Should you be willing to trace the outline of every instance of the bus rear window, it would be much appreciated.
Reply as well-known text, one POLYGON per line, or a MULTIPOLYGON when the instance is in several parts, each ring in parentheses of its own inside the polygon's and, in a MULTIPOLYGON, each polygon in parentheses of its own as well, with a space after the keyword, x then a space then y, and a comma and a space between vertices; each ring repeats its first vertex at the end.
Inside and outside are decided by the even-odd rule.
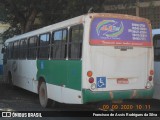
POLYGON ((104 45, 129 46, 150 46, 152 45, 151 38, 151 29, 145 21, 138 21, 126 19, 114 18, 96 18, 91 22, 90 39, 90 44, 93 45, 104 45))

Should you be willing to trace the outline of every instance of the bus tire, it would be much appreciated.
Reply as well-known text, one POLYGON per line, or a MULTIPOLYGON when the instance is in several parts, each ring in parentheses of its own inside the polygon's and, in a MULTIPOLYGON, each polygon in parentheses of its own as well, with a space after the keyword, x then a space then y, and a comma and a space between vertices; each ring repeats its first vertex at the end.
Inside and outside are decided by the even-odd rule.
POLYGON ((52 102, 49 98, 48 100, 47 91, 47 89, 46 84, 47 83, 43 82, 40 84, 39 91, 39 100, 42 107, 46 108, 50 106, 51 106, 52 102))

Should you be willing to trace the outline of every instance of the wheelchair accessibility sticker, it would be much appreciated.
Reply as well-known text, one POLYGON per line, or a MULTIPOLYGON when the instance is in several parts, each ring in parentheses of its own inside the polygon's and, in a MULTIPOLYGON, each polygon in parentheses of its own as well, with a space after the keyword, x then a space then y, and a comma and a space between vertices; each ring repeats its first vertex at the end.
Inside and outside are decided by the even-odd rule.
POLYGON ((106 88, 106 77, 97 77, 96 81, 97 83, 97 88, 106 88))

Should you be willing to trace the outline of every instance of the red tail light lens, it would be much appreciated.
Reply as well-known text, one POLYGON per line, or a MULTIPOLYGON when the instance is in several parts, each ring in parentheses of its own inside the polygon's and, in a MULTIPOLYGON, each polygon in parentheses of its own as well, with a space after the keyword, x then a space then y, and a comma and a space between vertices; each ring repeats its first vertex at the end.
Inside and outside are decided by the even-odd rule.
POLYGON ((89 78, 89 83, 93 83, 94 82, 94 78, 92 77, 89 78))
POLYGON ((149 76, 148 80, 151 81, 153 80, 152 76, 149 76))

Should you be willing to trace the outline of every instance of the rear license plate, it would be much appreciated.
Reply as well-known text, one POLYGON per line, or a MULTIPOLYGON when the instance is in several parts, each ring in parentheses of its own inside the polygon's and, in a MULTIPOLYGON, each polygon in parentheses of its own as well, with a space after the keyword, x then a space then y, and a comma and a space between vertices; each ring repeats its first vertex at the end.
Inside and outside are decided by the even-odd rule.
POLYGON ((127 78, 118 78, 117 80, 117 84, 129 84, 129 82, 127 78))

